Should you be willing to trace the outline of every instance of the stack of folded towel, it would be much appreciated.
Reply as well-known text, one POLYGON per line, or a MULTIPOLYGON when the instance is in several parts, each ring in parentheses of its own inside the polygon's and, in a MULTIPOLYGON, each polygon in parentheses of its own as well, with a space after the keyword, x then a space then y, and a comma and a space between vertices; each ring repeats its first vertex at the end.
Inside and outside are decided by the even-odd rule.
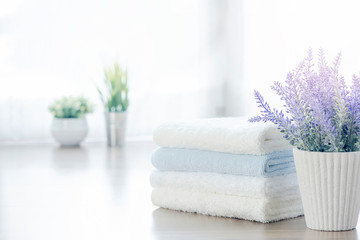
POLYGON ((295 170, 291 148, 274 125, 265 123, 249 123, 245 119, 235 118, 222 118, 218 119, 204 119, 186 122, 174 122, 161 125, 154 132, 154 140, 160 147, 153 152, 152 163, 157 170, 152 173, 150 177, 151 184, 154 188, 152 195, 153 204, 160 207, 215 216, 241 218, 265 223, 303 215, 302 205, 295 170))

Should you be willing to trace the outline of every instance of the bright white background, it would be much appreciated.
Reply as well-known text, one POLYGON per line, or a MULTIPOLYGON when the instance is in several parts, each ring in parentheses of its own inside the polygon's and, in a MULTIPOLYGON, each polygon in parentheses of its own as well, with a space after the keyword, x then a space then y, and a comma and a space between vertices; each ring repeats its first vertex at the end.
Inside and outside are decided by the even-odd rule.
POLYGON ((253 89, 259 89, 274 106, 279 106, 279 102, 268 88, 276 80, 283 81, 288 71, 295 67, 306 54, 308 48, 313 47, 315 56, 319 47, 323 47, 330 63, 340 50, 343 54, 341 71, 347 79, 360 71, 360 35, 358 30, 360 1, 252 0, 154 0, 150 1, 144 0, 0 0, 0 142, 47 141, 51 139, 49 131, 52 117, 46 108, 54 99, 64 95, 84 95, 97 104, 96 111, 88 116, 90 128, 89 140, 104 140, 104 125, 102 108, 93 83, 102 84, 103 68, 110 65, 116 60, 128 68, 130 81, 130 100, 128 130, 128 137, 150 135, 154 127, 165 121, 176 119, 223 116, 251 115, 258 112, 253 96, 253 89))
POLYGON ((360 15, 358 11, 360 7, 360 1, 308 0, 275 0, 269 1, 249 0, 244 2, 244 70, 244 88, 242 92, 246 103, 244 107, 246 113, 252 113, 257 111, 255 102, 250 100, 253 98, 251 91, 255 88, 262 91, 273 107, 279 107, 281 103, 271 91, 269 87, 275 80, 284 81, 288 71, 295 68, 299 62, 307 56, 307 49, 312 48, 315 59, 319 48, 323 48, 327 57, 328 63, 332 63, 337 54, 341 51, 343 59, 340 68, 340 72, 350 84, 352 75, 360 73, 360 33, 357 28, 360 21, 360 15))

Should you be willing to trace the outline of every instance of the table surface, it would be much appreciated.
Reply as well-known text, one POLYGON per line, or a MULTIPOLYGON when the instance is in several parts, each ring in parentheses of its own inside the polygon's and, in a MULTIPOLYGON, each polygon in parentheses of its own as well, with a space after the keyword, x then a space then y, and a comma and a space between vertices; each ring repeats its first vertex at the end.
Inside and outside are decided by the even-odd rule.
POLYGON ((23 239, 49 240, 58 239, 177 239, 358 239, 358 230, 342 232, 324 232, 307 229, 303 217, 268 224, 264 224, 235 219, 205 216, 156 208, 150 201, 151 188, 149 184, 149 175, 152 169, 150 162, 150 155, 155 146, 152 142, 140 141, 128 142, 124 148, 109 148, 103 143, 87 143, 79 148, 61 148, 54 144, 13 146, 0 146, 0 239, 12 240, 23 239))

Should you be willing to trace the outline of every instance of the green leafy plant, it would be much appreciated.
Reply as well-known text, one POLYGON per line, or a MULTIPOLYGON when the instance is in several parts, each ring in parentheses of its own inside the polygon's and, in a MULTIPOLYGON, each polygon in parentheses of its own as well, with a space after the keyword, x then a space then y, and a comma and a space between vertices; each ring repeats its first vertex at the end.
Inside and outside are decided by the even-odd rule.
POLYGON ((113 67, 108 68, 104 70, 105 77, 104 79, 105 85, 105 89, 104 91, 97 87, 101 100, 106 110, 110 112, 125 112, 127 109, 129 104, 128 97, 128 89, 127 70, 120 67, 118 63, 115 63, 113 67))
POLYGON ((93 112, 94 109, 94 105, 87 100, 86 98, 82 97, 65 96, 60 99, 55 100, 55 102, 48 107, 49 111, 57 118, 80 118, 84 116, 85 114, 93 112))

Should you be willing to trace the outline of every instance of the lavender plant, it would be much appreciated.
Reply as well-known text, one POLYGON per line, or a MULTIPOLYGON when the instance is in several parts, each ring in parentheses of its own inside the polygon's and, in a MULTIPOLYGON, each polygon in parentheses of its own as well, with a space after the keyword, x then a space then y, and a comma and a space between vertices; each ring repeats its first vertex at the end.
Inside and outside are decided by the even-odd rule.
POLYGON ((248 121, 270 121, 277 125, 279 130, 284 134, 284 138, 288 140, 291 144, 301 150, 324 152, 343 152, 360 151, 360 77, 353 74, 352 85, 349 89, 346 85, 343 77, 339 75, 339 69, 341 54, 336 57, 332 66, 328 66, 325 60, 324 52, 320 48, 318 58, 317 71, 314 70, 312 51, 309 50, 307 58, 300 63, 297 68, 288 74, 284 85, 279 82, 275 82, 271 88, 277 93, 284 102, 285 112, 270 107, 261 94, 257 91, 254 92, 256 101, 261 109, 261 115, 252 118, 248 121))

